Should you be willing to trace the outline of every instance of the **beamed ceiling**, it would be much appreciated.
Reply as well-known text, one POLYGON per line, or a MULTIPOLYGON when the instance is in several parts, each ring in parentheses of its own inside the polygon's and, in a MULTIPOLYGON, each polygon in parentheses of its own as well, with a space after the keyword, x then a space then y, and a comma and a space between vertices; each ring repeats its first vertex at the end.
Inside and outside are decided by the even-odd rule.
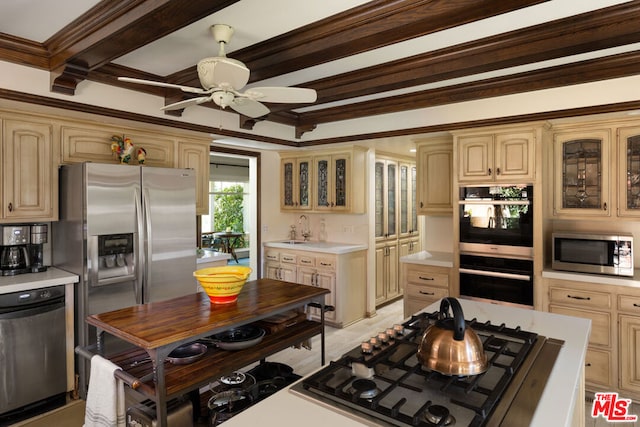
MULTIPOLYGON (((0 3, 0 60, 48 71, 50 92, 67 97, 35 98, 0 86, 0 96, 74 109, 74 96, 85 84, 102 83, 162 98, 165 105, 189 98, 179 90, 120 82, 116 77, 125 76, 200 88, 195 65, 199 58, 216 55, 217 47, 207 29, 214 23, 227 23, 237 30, 227 48, 228 57, 243 61, 251 71, 249 84, 315 88, 319 99, 312 105, 268 104, 271 113, 256 120, 236 114, 238 130, 227 130, 227 135, 280 144, 296 146, 301 138, 311 145, 427 132, 487 124, 474 122, 425 127, 390 125, 389 129, 369 134, 366 130, 325 139, 314 139, 314 130, 320 126, 376 117, 448 104, 636 75, 640 73, 640 2, 554 0, 474 0, 407 0, 306 2, 279 0, 272 5, 293 9, 273 10, 265 17, 258 0, 176 0, 170 1, 104 0, 85 11, 69 12, 61 18, 61 27, 39 36, 20 33, 8 24, 19 19, 20 0, 6 0, 0 3), (294 138, 286 139, 250 133, 260 122, 271 122, 294 128, 294 138), (194 47, 191 59, 175 44, 177 40, 194 47), (296 10, 305 3, 311 11, 296 10)), ((501 118, 502 122, 607 112, 637 108, 635 101, 620 104, 542 113, 524 117, 501 118)), ((112 111, 95 107, 95 113, 159 122, 163 121, 128 111, 112 111)), ((210 103, 188 108, 214 109, 218 107, 210 103)), ((200 125, 192 125, 195 130, 206 130, 200 125)), ((181 120, 179 127, 191 126, 181 120)), ((180 109, 172 115, 186 114, 180 109)))

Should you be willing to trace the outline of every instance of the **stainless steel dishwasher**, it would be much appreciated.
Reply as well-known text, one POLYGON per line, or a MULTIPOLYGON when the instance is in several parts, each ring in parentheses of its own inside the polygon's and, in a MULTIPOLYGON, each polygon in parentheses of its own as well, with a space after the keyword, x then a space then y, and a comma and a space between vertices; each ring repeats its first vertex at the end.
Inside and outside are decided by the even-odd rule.
POLYGON ((0 380, 0 421, 14 420, 34 415, 60 402, 64 403, 66 388, 66 361, 65 294, 64 285, 21 292, 0 294, 0 380))

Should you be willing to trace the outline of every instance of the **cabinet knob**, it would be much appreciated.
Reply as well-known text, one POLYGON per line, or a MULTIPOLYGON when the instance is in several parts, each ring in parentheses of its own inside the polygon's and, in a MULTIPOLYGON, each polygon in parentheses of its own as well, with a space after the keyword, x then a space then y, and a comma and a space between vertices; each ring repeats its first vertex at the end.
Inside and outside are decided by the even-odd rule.
POLYGON ((496 175, 500 175, 500 168, 497 168, 496 171, 496 175))
POLYGON ((423 202, 420 202, 420 207, 423 208, 424 207, 423 202))
POLYGON ((603 203, 603 210, 606 211, 607 211, 607 203, 605 203, 607 202, 603 203))
POLYGON ((490 167, 488 170, 488 174, 489 176, 492 175, 492 170, 490 167))
POLYGON ((8 206, 9 213, 10 212, 14 211, 13 210, 13 206, 11 202, 10 202, 8 206))

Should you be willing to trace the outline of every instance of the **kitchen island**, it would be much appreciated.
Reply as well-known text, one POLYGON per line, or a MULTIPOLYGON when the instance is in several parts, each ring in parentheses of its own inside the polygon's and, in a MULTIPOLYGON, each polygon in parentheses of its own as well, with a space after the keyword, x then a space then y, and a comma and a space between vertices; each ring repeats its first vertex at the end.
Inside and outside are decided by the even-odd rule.
MULTIPOLYGON (((547 337, 564 340, 564 342, 533 417, 531 425, 543 427, 552 426, 583 426, 584 406, 584 364, 590 328, 590 321, 584 319, 460 299, 466 319, 476 318, 480 321, 490 321, 497 324, 518 325, 524 330, 534 332, 547 337)), ((326 425, 345 426, 377 425, 373 418, 360 418, 353 412, 347 413, 304 398, 288 390, 283 390, 230 419, 224 424, 229 427, 253 425, 272 426, 294 426, 325 427, 326 425)), ((423 311, 431 312, 439 310, 439 303, 434 303, 423 311)))

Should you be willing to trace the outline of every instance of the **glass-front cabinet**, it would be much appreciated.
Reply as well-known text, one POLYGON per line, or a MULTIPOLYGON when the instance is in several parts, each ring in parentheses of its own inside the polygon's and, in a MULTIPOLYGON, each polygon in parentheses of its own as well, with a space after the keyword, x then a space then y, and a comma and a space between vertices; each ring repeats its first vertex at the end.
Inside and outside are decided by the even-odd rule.
POLYGON ((618 174, 618 214, 621 216, 640 216, 640 127, 624 127, 618 129, 618 165, 619 169, 618 174))
POLYGON ((398 232, 397 215, 397 207, 398 193, 397 189, 398 163, 393 160, 377 158, 374 165, 375 181, 375 236, 377 240, 393 238, 397 237, 398 232))
POLYGON ((281 205, 281 210, 307 210, 312 208, 311 195, 312 181, 313 175, 311 171, 312 161, 310 157, 303 157, 301 158, 285 158, 281 159, 281 205))
POLYGON ((349 152, 329 155, 314 157, 315 179, 316 190, 315 209, 319 211, 349 211, 350 207, 350 195, 351 155, 349 152))
POLYGON ((554 134, 554 167, 555 171, 554 208, 553 213, 557 216, 567 215, 590 216, 611 216, 610 183, 610 129, 594 129, 589 130, 566 132, 559 132, 554 134))
POLYGON ((399 168, 399 233, 400 237, 407 237, 414 234, 418 231, 416 200, 417 169, 415 164, 400 163, 399 168))

